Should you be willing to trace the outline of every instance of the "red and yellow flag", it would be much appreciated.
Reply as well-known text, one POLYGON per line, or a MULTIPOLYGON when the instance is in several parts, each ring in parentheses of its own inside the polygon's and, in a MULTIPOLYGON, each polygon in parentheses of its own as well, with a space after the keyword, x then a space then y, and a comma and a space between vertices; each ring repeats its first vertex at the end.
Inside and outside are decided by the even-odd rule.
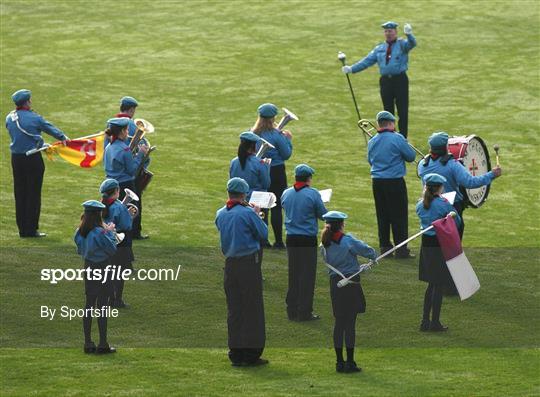
POLYGON ((104 150, 104 132, 67 141, 66 147, 63 145, 61 141, 56 142, 46 149, 46 153, 49 159, 52 160, 54 154, 57 154, 69 163, 85 168, 93 167, 102 161, 104 150))

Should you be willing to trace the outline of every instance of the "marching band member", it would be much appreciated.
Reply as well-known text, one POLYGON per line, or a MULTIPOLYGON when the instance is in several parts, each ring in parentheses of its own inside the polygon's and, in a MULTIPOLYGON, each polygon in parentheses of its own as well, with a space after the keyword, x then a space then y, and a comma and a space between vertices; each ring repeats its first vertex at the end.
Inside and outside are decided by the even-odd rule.
POLYGON ((43 237, 47 235, 38 231, 41 205, 41 192, 45 168, 40 151, 27 157, 26 151, 42 147, 44 142, 40 133, 44 132, 65 143, 68 139, 66 135, 39 115, 31 110, 31 90, 21 89, 12 94, 12 99, 17 108, 6 116, 6 127, 10 135, 11 141, 10 145, 16 212, 16 220, 20 237, 43 237))
MULTIPOLYGON (((117 269, 129 269, 133 270, 132 262, 134 261, 134 257, 132 247, 132 215, 135 210, 134 208, 128 209, 119 199, 119 185, 117 181, 111 178, 104 180, 100 187, 100 192, 102 196, 102 202, 105 206, 102 215, 105 223, 113 223, 117 233, 124 233, 125 236, 121 243, 117 245, 117 250, 115 254, 111 259, 112 265, 116 265, 117 269)), ((129 306, 123 300, 124 279, 113 280, 113 293, 111 296, 111 307, 116 308, 124 308, 129 306)))
MULTIPOLYGON (((85 268, 93 272, 95 268, 100 269, 103 277, 105 268, 110 265, 110 260, 116 251, 116 239, 114 235, 114 224, 104 224, 102 217, 102 210, 105 209, 105 205, 95 200, 90 200, 83 203, 84 210, 79 227, 76 232, 74 239, 77 246, 77 251, 83 258, 85 262, 85 268)), ((112 292, 112 282, 108 276, 105 282, 101 279, 91 279, 86 273, 85 284, 85 292, 86 296, 85 313, 83 320, 83 327, 85 340, 84 353, 113 353, 117 351, 107 343, 107 317, 102 315, 98 317, 99 341, 97 348, 91 337, 92 316, 87 311, 94 308, 102 310, 108 307, 109 298, 112 292)))
MULTIPOLYGON (((424 299, 423 316, 419 331, 429 331, 438 332, 445 331, 449 328, 440 324, 440 314, 443 296, 443 288, 454 284, 452 279, 434 230, 430 230, 422 234, 422 239, 419 263, 419 279, 428 283, 424 299)), ((445 177, 435 173, 425 174, 423 178, 425 186, 422 199, 416 204, 416 212, 420 220, 421 228, 424 229, 431 226, 432 222, 445 217, 451 212, 455 210, 446 199, 440 196, 444 190, 444 184, 448 182, 445 177)), ((455 220, 459 229, 461 219, 457 214, 455 220)))
POLYGON ((249 190, 249 183, 238 177, 228 180, 227 189, 229 198, 225 206, 217 211, 215 223, 220 235, 221 248, 225 257, 224 280, 224 288, 226 296, 228 312, 227 322, 228 326, 228 336, 229 358, 233 366, 255 366, 267 364, 268 361, 260 358, 265 347, 265 320, 262 289, 262 280, 261 265, 258 260, 261 240, 266 240, 268 236, 268 230, 266 224, 259 218, 259 208, 253 208, 246 204, 245 200, 249 190))
POLYGON ((316 277, 318 221, 327 211, 317 190, 311 187, 312 175, 316 172, 306 164, 300 164, 295 169, 296 184, 284 191, 281 200, 282 205, 285 211, 285 226, 287 234, 286 239, 288 259, 288 291, 286 299, 288 318, 293 321, 308 321, 321 319, 319 315, 313 314, 313 299, 316 277))
POLYGON ((502 171, 500 167, 496 167, 484 175, 478 176, 471 175, 466 169, 462 163, 453 158, 452 154, 448 152, 448 134, 444 132, 438 132, 432 134, 428 140, 430 147, 430 154, 425 157, 418 165, 418 174, 421 178, 430 173, 436 173, 445 177, 444 188, 446 192, 456 191, 456 196, 453 205, 455 209, 461 218, 461 224, 459 228, 460 237, 462 238, 464 230, 463 212, 465 208, 463 197, 460 187, 471 189, 490 184, 493 180, 501 175, 502 171))
MULTIPOLYGON (((330 282, 330 290, 333 312, 335 318, 333 338, 336 355, 336 371, 349 373, 361 371, 354 360, 355 332, 356 317, 358 313, 364 313, 366 308, 366 302, 360 282, 360 274, 350 279, 354 282, 339 289, 337 283, 341 280, 340 276, 329 268, 330 282), (343 346, 344 338, 347 354, 347 362, 343 358, 343 346)), ((356 256, 362 256, 374 260, 377 256, 375 250, 362 241, 357 239, 351 234, 344 234, 344 221, 348 216, 344 213, 337 211, 329 211, 323 217, 326 223, 321 235, 322 251, 325 262, 341 272, 344 276, 348 277, 356 273, 360 267, 356 256)))
POLYGON ((282 208, 280 200, 284 190, 287 188, 287 182, 285 166, 285 161, 289 159, 292 153, 292 134, 288 130, 280 131, 275 128, 275 117, 278 112, 278 108, 274 105, 270 103, 266 103, 259 106, 258 111, 258 118, 255 124, 251 130, 276 148, 266 151, 265 158, 271 158, 270 178, 271 182, 268 190, 276 195, 276 206, 271 209, 271 223, 275 238, 274 248, 279 249, 284 249, 282 234, 283 221, 282 208))
POLYGON ((139 146, 139 151, 134 157, 130 148, 127 144, 129 119, 127 118, 113 118, 108 120, 108 127, 104 132, 111 138, 111 143, 106 147, 104 155, 104 164, 106 177, 118 180, 120 192, 120 197, 123 197, 124 188, 128 188, 135 191, 135 186, 134 182, 135 174, 144 156, 148 150, 148 146, 143 144, 139 146))
MULTIPOLYGON (((387 111, 380 111, 376 117, 379 128, 377 133, 368 143, 368 161, 371 167, 372 186, 376 210, 380 250, 383 253, 393 248, 390 239, 390 229, 392 229, 393 238, 395 246, 408 238, 408 200, 406 183, 404 177, 406 173, 405 162, 413 162, 416 156, 415 152, 401 134, 395 132, 395 117, 387 111)), ((400 259, 413 258, 406 245, 396 251, 395 257, 400 259)))

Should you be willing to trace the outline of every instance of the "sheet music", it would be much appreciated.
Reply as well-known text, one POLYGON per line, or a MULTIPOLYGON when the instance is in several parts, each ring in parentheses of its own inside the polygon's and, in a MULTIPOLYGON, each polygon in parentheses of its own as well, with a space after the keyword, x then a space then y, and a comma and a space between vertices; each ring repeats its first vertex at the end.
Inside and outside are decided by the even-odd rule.
POLYGON ((320 190, 319 192, 321 196, 323 203, 329 203, 333 193, 332 189, 326 189, 324 190, 320 190))
POLYGON ((445 198, 451 205, 453 205, 455 200, 456 195, 456 191, 451 191, 453 192, 443 193, 441 196, 445 198))
POLYGON ((257 191, 253 191, 249 202, 250 204, 266 209, 272 208, 276 206, 276 197, 274 193, 270 192, 257 191))

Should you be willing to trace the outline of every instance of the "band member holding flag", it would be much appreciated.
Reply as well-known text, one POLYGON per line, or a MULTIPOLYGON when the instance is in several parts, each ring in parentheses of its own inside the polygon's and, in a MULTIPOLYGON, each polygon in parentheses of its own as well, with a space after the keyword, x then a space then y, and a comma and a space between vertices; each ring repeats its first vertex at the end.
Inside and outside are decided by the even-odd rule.
POLYGON ((271 182, 268 190, 276 195, 277 202, 275 207, 271 209, 271 223, 275 238, 273 247, 277 249, 281 249, 285 248, 282 235, 283 221, 282 207, 280 200, 284 190, 287 188, 287 182, 285 166, 285 161, 291 157, 292 151, 292 134, 288 130, 280 131, 275 128, 275 117, 278 112, 278 108, 274 104, 266 103, 259 106, 258 111, 258 118, 255 124, 252 128, 252 132, 256 134, 273 145, 276 149, 271 149, 266 152, 265 157, 271 159, 270 178, 271 182))
MULTIPOLYGON (((419 280, 429 283, 425 292, 423 316, 419 331, 430 331, 437 332, 446 331, 447 327, 442 325, 440 321, 440 314, 443 296, 443 288, 454 284, 449 271, 434 229, 425 232, 422 236, 419 264, 419 280)), ((426 229, 435 221, 445 217, 451 212, 455 210, 446 199, 440 196, 444 190, 444 185, 448 179, 436 173, 429 173, 422 178, 425 185, 422 199, 416 204, 416 211, 420 221, 421 229, 426 229)), ((455 221, 459 228, 462 219, 456 214, 455 221)))
POLYGON ((296 184, 284 191, 281 200, 285 213, 285 226, 287 234, 286 240, 288 259, 288 290, 286 300, 288 318, 293 321, 308 321, 321 319, 319 315, 313 313, 313 300, 316 277, 318 220, 327 212, 319 192, 311 187, 312 177, 315 173, 314 169, 305 164, 300 164, 295 169, 296 184))
POLYGON ((227 321, 228 333, 229 358, 233 366, 257 366, 267 364, 267 360, 261 359, 265 344, 265 317, 264 312, 261 264, 258 260, 261 240, 266 240, 268 236, 268 228, 258 215, 260 209, 250 207, 245 200, 249 190, 249 184, 244 180, 235 176, 227 182, 228 200, 225 206, 217 211, 215 223, 220 235, 221 248, 225 257, 224 280, 224 288, 226 296, 228 313, 227 321))
POLYGON ((444 132, 437 132, 432 134, 428 140, 430 148, 430 154, 425 157, 418 165, 418 175, 422 178, 428 174, 432 173, 436 173, 445 177, 444 190, 448 192, 456 191, 456 195, 453 205, 457 212, 461 218, 461 223, 459 229, 460 236, 462 239, 464 230, 463 212, 465 208, 463 195, 461 191, 461 187, 470 189, 488 185, 496 178, 501 176, 502 172, 501 168, 497 166, 490 171, 480 176, 474 176, 470 174, 462 163, 453 158, 452 154, 448 152, 448 134, 444 132))
POLYGON ((360 282, 360 275, 350 278, 352 282, 341 288, 336 284, 342 279, 341 275, 348 277, 357 272, 360 266, 357 257, 362 256, 374 260, 377 256, 375 250, 362 241, 355 238, 351 233, 344 234, 344 220, 348 217, 345 213, 337 211, 328 211, 322 218, 327 222, 321 236, 322 247, 321 249, 324 260, 329 265, 330 285, 330 291, 333 313, 335 318, 333 338, 337 361, 335 371, 348 373, 361 371, 354 360, 356 314, 365 312, 366 306, 365 297, 360 282), (343 345, 344 339, 347 353, 347 361, 345 362, 343 356, 343 345))
POLYGON ((11 95, 16 108, 6 116, 6 127, 10 135, 11 141, 10 147, 16 209, 16 220, 20 237, 43 237, 47 235, 38 231, 41 205, 41 192, 45 167, 40 151, 27 156, 26 152, 43 146, 44 142, 41 133, 45 132, 66 144, 69 138, 61 131, 38 114, 31 110, 31 91, 22 88, 11 95))
MULTIPOLYGON (((377 114, 376 118, 379 128, 377 133, 368 143, 368 161, 371 166, 372 185, 377 217, 379 242, 381 253, 391 250, 393 246, 390 241, 390 228, 392 232, 395 246, 408 238, 408 200, 406 183, 404 177, 406 173, 405 162, 411 162, 415 160, 416 154, 403 136, 395 132, 395 117, 387 111, 382 111, 377 114)), ((395 252, 395 258, 409 258, 413 257, 405 244, 395 252)))
POLYGON ((102 215, 105 205, 95 200, 90 200, 83 203, 84 210, 79 227, 76 232, 74 239, 77 246, 77 252, 83 257, 85 269, 90 269, 91 275, 85 273, 85 293, 86 297, 85 312, 83 319, 83 328, 85 341, 84 348, 84 353, 96 353, 103 354, 116 352, 116 348, 109 346, 107 339, 107 315, 100 315, 97 319, 99 334, 99 342, 97 348, 91 337, 92 315, 87 310, 92 309, 100 310, 101 314, 109 307, 109 298, 112 292, 112 281, 109 277, 103 280, 106 274, 105 270, 110 264, 110 260, 117 250, 114 232, 114 224, 104 224, 102 215), (96 277, 95 271, 101 271, 101 278, 96 277))

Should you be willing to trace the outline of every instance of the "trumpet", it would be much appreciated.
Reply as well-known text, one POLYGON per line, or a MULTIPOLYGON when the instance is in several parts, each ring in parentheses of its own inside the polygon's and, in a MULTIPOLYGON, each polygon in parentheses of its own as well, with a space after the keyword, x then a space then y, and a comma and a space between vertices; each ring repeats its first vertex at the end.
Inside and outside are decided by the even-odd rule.
POLYGON ((134 120, 135 126, 136 124, 137 129, 131 140, 129 147, 133 154, 137 152, 139 144, 147 133, 153 133, 155 130, 154 126, 147 120, 140 118, 134 120))
POLYGON ((285 108, 282 108, 285 114, 282 118, 278 124, 276 128, 280 131, 284 131, 283 130, 288 123, 293 120, 298 121, 299 119, 294 113, 285 108))
MULTIPOLYGON (((255 208, 256 207, 247 201, 242 201, 241 204, 242 206, 247 207, 255 208)), ((258 215, 261 219, 265 219, 265 215, 266 216, 264 211, 260 211, 258 214, 258 215)))
POLYGON ((256 157, 260 159, 262 159, 266 152, 270 149, 275 149, 275 146, 270 143, 264 139, 262 137, 261 139, 262 143, 259 149, 256 154, 256 157))
POLYGON ((137 194, 128 188, 124 188, 125 196, 123 200, 122 199, 122 204, 128 208, 128 210, 134 209, 134 210, 130 212, 132 219, 136 218, 138 216, 139 212, 138 208, 134 203, 133 205, 132 201, 139 201, 139 198, 137 194))

